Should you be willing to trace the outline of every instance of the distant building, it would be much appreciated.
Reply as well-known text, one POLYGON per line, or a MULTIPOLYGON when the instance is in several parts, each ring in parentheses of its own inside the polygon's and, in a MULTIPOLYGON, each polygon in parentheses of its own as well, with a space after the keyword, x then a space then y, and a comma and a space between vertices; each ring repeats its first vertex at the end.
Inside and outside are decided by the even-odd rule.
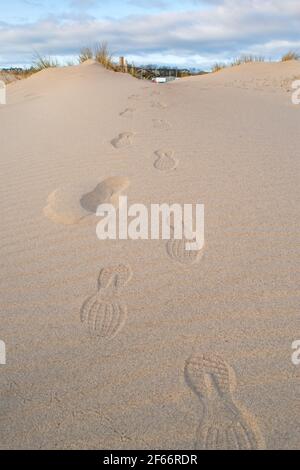
POLYGON ((164 83, 172 81, 179 79, 178 78, 170 76, 166 77, 158 77, 152 78, 152 81, 156 83, 164 83))

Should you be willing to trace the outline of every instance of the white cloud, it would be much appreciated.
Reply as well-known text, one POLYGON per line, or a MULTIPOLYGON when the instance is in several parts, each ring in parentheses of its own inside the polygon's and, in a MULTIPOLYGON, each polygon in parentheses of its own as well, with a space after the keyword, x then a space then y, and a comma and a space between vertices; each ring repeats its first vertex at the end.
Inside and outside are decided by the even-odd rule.
POLYGON ((70 4, 71 8, 75 8, 84 9, 89 8, 95 5, 96 4, 96 0, 70 0, 70 4))
MULTIPOLYGON (((180 12, 165 11, 158 14, 131 15, 120 19, 100 19, 85 17, 78 18, 69 14, 59 18, 52 17, 30 24, 18 24, 14 25, 0 24, 0 39, 1 47, 0 64, 17 63, 24 64, 31 61, 32 52, 35 48, 42 54, 62 56, 76 54, 82 46, 103 40, 108 41, 113 52, 117 55, 126 55, 135 59, 135 62, 156 62, 177 63, 183 65, 202 66, 246 52, 252 52, 275 58, 290 48, 299 48, 300 12, 300 2, 296 0, 285 0, 284 5, 281 0, 216 0, 207 2, 207 8, 180 12)), ((72 0, 86 5, 90 0, 72 0)))

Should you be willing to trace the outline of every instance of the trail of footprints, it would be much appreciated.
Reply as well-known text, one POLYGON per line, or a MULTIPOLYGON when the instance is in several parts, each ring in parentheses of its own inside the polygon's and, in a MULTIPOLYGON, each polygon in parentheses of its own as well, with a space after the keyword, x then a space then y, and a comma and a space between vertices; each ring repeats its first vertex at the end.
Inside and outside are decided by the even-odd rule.
MULTIPOLYGON (((202 255, 202 250, 198 251, 190 250, 186 250, 186 244, 192 241, 185 238, 179 240, 172 237, 166 244, 167 253, 171 259, 183 265, 190 266, 198 262, 202 255)), ((155 151, 155 160, 153 164, 154 168, 161 172, 169 172, 174 170, 177 168, 179 161, 175 157, 175 151, 168 149, 164 149, 155 151)), ((128 147, 132 144, 134 136, 134 132, 124 132, 110 142, 116 149, 120 149, 128 147)), ((152 120, 154 129, 155 128, 167 130, 171 127, 170 123, 164 119, 157 118, 152 120)), ((134 108, 128 107, 118 115, 122 117, 131 117, 135 110, 134 108)), ((164 108, 166 107, 165 103, 158 101, 151 102, 151 107, 164 108)), ((138 95, 132 95, 128 98, 131 100, 137 100, 141 97, 138 95)), ((160 91, 154 90, 151 94, 151 96, 161 95, 160 91)), ((175 228, 171 227, 172 234, 175 228)))
POLYGON ((218 355, 198 353, 194 355, 186 362, 185 373, 186 382, 198 397, 203 405, 203 413, 201 421, 196 434, 196 449, 203 450, 252 450, 265 448, 264 440, 257 425, 255 418, 233 399, 233 393, 236 388, 236 378, 234 370, 218 355))
POLYGON ((91 337, 96 337, 103 340, 111 340, 120 332, 124 325, 127 317, 127 307, 120 299, 120 295, 122 290, 128 283, 131 279, 132 275, 132 271, 130 265, 120 264, 120 265, 103 268, 100 272, 98 280, 98 288, 95 294, 86 299, 81 308, 80 316, 82 324, 85 324, 91 337))
MULTIPOLYGON (((196 449, 243 449, 248 450, 265 448, 264 440, 253 417, 235 401, 233 396, 236 386, 236 376, 232 368, 218 355, 198 353, 187 359, 184 373, 187 384, 197 396, 203 405, 203 415, 196 434, 196 449)), ((90 336, 104 341, 114 339, 123 328, 127 318, 127 306, 122 300, 122 292, 132 277, 132 269, 126 263, 102 268, 98 278, 97 291, 85 300, 80 311, 80 318, 82 323, 86 328, 90 336)), ((171 227, 173 237, 166 243, 167 252, 171 259, 185 265, 191 265, 199 261, 202 252, 186 250, 186 238, 178 240, 174 238, 174 227, 171 227)), ((112 179, 104 183, 92 193, 86 194, 80 202, 90 211, 94 211, 99 201, 107 197, 106 192, 111 198, 113 192, 111 185, 117 193, 125 184, 124 180, 116 181, 112 179), (108 185, 109 191, 105 190, 108 185)), ((154 165, 157 170, 164 171, 174 170, 179 162, 174 157, 174 150, 159 150, 155 152, 156 158, 154 165)), ((131 145, 134 134, 130 132, 124 132, 110 142, 116 148, 122 148, 131 145)), ((169 123, 163 120, 153 120, 154 127, 169 128, 169 123)), ((135 110, 131 108, 127 108, 119 116, 130 116, 135 110)), ((53 196, 49 203, 53 204, 57 198, 53 196)), ((138 95, 132 95, 129 99, 138 99, 138 95)), ((55 212, 52 206, 50 211, 55 212)))
MULTIPOLYGON (((232 368, 219 356, 212 354, 200 354, 193 355, 186 363, 185 372, 186 381, 201 401, 203 405, 203 416, 197 432, 196 441, 196 449, 261 449, 265 448, 264 440, 253 417, 234 400, 233 393, 236 387, 236 376, 232 368)), ((166 245, 167 253, 171 259, 185 266, 190 266, 196 263, 201 259, 204 250, 192 251, 186 249, 186 243, 192 241, 185 238, 175 240, 174 233, 174 227, 171 227, 172 236, 166 245)), ((178 160, 174 158, 174 150, 159 150, 155 152, 156 158, 154 166, 157 170, 165 172, 174 170, 178 164, 178 160)), ((170 129, 169 123, 161 119, 157 119, 153 121, 153 128, 170 129)), ((153 102, 152 106, 158 108, 165 108, 164 104, 160 102, 153 102)), ((159 94, 159 92, 153 92, 152 95, 159 94)))
MULTIPOLYGON (((196 434, 196 449, 225 449, 248 450, 265 448, 264 440, 253 417, 234 400, 233 393, 236 387, 236 376, 232 368, 219 356, 212 354, 194 354, 186 363, 185 370, 185 376, 187 384, 195 393, 203 404, 203 415, 196 434)), ((103 340, 111 340, 120 332, 126 322, 127 312, 127 307, 120 299, 120 293, 132 278, 132 271, 129 265, 121 264, 117 266, 110 266, 101 270, 99 275, 97 292, 83 303, 80 314, 82 323, 86 326, 90 335, 103 340)), ((170 227, 172 235, 166 246, 167 253, 171 259, 183 265, 189 266, 198 262, 202 255, 202 251, 191 251, 186 249, 186 243, 192 241, 185 238, 175 240, 174 233, 174 227, 170 227)), ((179 161, 174 157, 174 150, 156 150, 154 167, 161 172, 173 171, 177 166, 179 161)), ((130 147, 134 134, 130 132, 124 132, 111 141, 112 145, 116 148, 130 147)), ((153 128, 170 129, 170 123, 162 119, 153 119, 153 128)), ((135 109, 127 108, 119 116, 124 117, 131 117, 135 109)), ((152 107, 165 108, 164 104, 160 102, 153 102, 152 107)), ((138 95, 132 95, 130 99, 139 99, 138 95)))

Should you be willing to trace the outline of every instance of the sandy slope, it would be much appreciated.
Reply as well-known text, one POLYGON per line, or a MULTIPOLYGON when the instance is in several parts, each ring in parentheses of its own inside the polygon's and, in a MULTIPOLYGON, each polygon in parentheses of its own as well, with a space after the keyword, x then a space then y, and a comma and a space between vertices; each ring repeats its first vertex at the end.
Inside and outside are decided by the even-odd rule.
POLYGON ((0 336, 7 344, 7 366, 0 366, 0 448, 187 448, 297 448, 300 438, 299 369, 291 363, 291 343, 300 336, 299 298, 299 138, 300 108, 291 104, 290 81, 300 77, 300 63, 282 64, 252 64, 201 77, 186 79, 166 85, 156 85, 104 70, 96 64, 46 71, 8 87, 8 105, 0 108, 1 160, 1 319, 0 336), (176 259, 164 241, 98 241, 95 234, 96 219, 90 212, 97 202, 112 198, 123 190, 131 203, 204 202, 206 214, 206 243, 202 255, 190 264, 179 251, 176 259), (96 323, 106 316, 112 321, 107 325, 96 323))

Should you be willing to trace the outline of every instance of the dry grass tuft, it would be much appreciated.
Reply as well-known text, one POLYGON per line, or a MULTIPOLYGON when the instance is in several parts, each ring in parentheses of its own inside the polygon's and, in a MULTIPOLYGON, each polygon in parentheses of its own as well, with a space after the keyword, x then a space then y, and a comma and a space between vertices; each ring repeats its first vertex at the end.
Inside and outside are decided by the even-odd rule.
POLYGON ((34 72, 38 72, 42 70, 59 66, 57 59, 54 59, 50 57, 46 57, 42 56, 38 53, 36 53, 32 68, 31 66, 31 70, 34 72))
POLYGON ((215 73, 220 71, 225 68, 226 68, 226 64, 222 63, 216 63, 212 66, 211 71, 213 73, 215 73))
POLYGON ((238 58, 234 60, 231 64, 231 66, 237 66, 248 63, 260 62, 264 62, 265 60, 266 59, 262 56, 257 56, 253 55, 249 54, 251 55, 242 55, 238 58))
POLYGON ((290 51, 283 55, 281 61, 284 62, 294 60, 298 60, 300 59, 300 55, 296 52, 294 51, 290 51))
POLYGON ((85 47, 81 49, 78 59, 80 64, 86 61, 94 58, 94 56, 92 48, 88 47, 85 47))
POLYGON ((96 45, 94 50, 94 54, 95 60, 106 68, 112 71, 115 67, 113 63, 112 56, 112 55, 109 50, 107 42, 103 42, 96 45))
POLYGON ((81 49, 78 59, 80 64, 88 60, 92 59, 99 63, 109 70, 117 71, 117 67, 113 60, 113 56, 110 51, 107 42, 103 42, 95 45, 93 48, 89 47, 85 47, 81 49))

